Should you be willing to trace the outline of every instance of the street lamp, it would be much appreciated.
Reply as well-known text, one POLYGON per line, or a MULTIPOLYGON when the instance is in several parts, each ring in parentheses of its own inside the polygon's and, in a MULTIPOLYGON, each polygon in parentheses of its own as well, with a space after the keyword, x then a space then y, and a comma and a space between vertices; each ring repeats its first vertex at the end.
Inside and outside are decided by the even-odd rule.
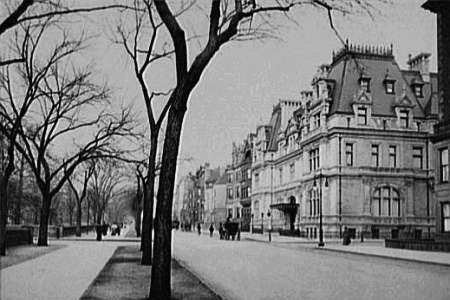
MULTIPOLYGON (((327 177, 323 175, 321 171, 320 173, 317 177, 319 180, 319 241, 318 245, 319 247, 323 247, 325 245, 323 239, 323 223, 322 204, 322 178, 325 177, 325 181, 324 186, 328 188, 328 184, 327 177)), ((316 176, 315 175, 313 185, 314 189, 318 189, 317 188, 316 176)))
POLYGON ((251 227, 250 225, 251 230, 251 234, 253 234, 253 228, 254 222, 253 224, 254 220, 253 222, 254 216, 253 212, 251 215, 251 227))
POLYGON ((263 234, 263 224, 264 212, 261 212, 261 234, 263 234))
POLYGON ((271 238, 272 224, 272 222, 271 213, 270 208, 267 213, 268 218, 270 218, 269 221, 269 242, 271 242, 271 238))

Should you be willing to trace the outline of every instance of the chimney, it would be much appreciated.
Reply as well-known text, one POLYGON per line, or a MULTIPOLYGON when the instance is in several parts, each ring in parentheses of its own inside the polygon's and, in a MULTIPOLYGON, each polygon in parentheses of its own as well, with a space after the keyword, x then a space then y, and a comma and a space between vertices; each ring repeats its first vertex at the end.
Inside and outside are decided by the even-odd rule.
POLYGON ((409 70, 418 71, 419 71, 422 77, 422 80, 427 83, 430 81, 429 62, 429 57, 432 55, 429 53, 421 53, 416 56, 412 58, 410 53, 408 61, 409 69, 409 70))

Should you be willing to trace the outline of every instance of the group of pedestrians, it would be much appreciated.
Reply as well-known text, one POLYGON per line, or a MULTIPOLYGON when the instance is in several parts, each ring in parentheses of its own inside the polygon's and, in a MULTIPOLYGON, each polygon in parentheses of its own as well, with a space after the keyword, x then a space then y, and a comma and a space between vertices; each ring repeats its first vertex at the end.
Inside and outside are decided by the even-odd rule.
MULTIPOLYGON (((218 232, 219 230, 219 235, 220 239, 224 239, 226 230, 225 229, 222 223, 219 223, 219 227, 218 232)), ((212 239, 215 229, 214 225, 212 222, 209 228, 210 236, 212 239)), ((198 235, 201 235, 201 225, 199 222, 197 226, 198 235)))

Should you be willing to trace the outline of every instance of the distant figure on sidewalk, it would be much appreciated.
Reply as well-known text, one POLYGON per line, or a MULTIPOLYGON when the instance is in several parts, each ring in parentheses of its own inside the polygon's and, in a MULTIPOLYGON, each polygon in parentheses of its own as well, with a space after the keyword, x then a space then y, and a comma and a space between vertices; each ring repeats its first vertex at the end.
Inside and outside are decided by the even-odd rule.
POLYGON ((344 227, 343 240, 343 245, 349 245, 351 243, 351 239, 349 229, 348 231, 347 227, 344 227))
POLYGON ((201 226, 199 222, 197 226, 198 234, 201 235, 201 226))
POLYGON ((220 239, 223 239, 224 231, 224 229, 222 223, 220 223, 219 226, 219 233, 220 239))
POLYGON ((210 233, 210 237, 213 237, 214 227, 212 223, 211 224, 209 228, 210 233))

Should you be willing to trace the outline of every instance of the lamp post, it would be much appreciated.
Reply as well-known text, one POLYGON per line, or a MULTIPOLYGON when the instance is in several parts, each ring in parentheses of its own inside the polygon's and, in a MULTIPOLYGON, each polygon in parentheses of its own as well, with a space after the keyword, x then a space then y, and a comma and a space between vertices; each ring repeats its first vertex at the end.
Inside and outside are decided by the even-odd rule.
POLYGON ((251 227, 250 225, 251 234, 253 234, 253 223, 254 215, 252 212, 251 217, 251 227))
POLYGON ((269 242, 271 242, 272 238, 271 239, 272 223, 271 213, 270 208, 267 213, 268 218, 270 218, 269 221, 269 242))
POLYGON ((314 179, 313 186, 316 190, 317 189, 317 185, 316 178, 320 179, 319 180, 319 241, 318 246, 320 247, 324 247, 323 234, 323 223, 322 204, 322 178, 325 177, 325 181, 324 186, 328 188, 328 184, 327 177, 323 176, 322 172, 320 172, 320 174, 316 177, 315 175, 314 179))
POLYGON ((263 224, 264 212, 261 212, 261 234, 263 234, 263 224))

